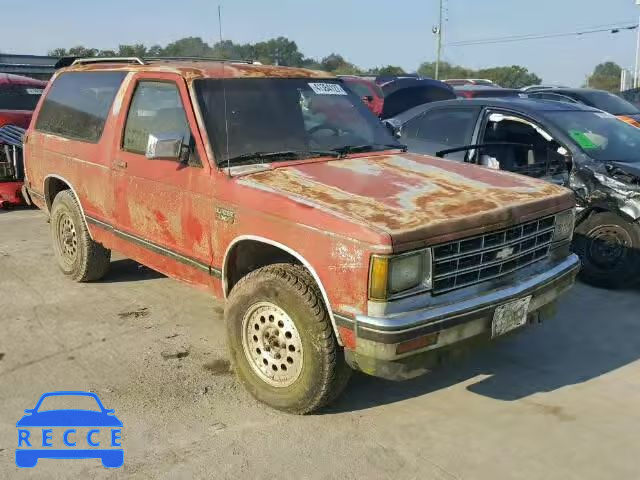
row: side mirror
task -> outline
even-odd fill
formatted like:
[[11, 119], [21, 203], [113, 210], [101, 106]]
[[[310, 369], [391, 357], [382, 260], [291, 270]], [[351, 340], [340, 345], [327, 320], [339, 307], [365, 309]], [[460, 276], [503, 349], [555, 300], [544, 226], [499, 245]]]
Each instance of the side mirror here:
[[362, 97], [363, 101], [369, 103], [373, 102], [374, 98], [373, 96], [369, 95]]
[[396, 120], [384, 120], [384, 122], [383, 122], [385, 126], [394, 138], [400, 138], [402, 135], [402, 125]]
[[180, 158], [183, 144], [182, 140], [183, 138], [182, 134], [175, 132], [168, 132], [170, 133], [149, 134], [145, 156], [149, 159], [160, 159], [179, 160]]

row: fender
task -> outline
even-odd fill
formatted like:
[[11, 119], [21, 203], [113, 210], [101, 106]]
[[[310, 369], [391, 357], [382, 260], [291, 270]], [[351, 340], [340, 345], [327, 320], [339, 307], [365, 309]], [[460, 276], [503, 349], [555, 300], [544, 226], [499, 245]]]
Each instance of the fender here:
[[337, 326], [333, 312], [331, 308], [327, 293], [316, 271], [311, 265], [300, 253], [281, 243], [264, 237], [252, 235], [240, 235], [232, 240], [226, 249], [223, 262], [222, 272], [223, 292], [225, 300], [228, 295], [228, 287], [227, 278], [228, 260], [230, 252], [235, 245], [240, 242], [246, 240], [250, 240], [274, 246], [288, 253], [300, 261], [303, 266], [310, 272], [321, 292], [332, 326], [335, 335], [340, 346], [343, 346], [342, 341], [338, 332]]
[[[48, 178], [54, 178], [62, 181], [67, 184], [75, 197], [81, 211], [81, 213], [85, 226], [90, 237], [93, 241], [93, 238], [87, 222], [84, 210], [82, 204], [78, 195], [73, 185], [65, 178], [61, 176], [54, 174], [48, 174], [43, 181], [43, 185], [42, 192], [46, 195], [47, 193], [45, 187]], [[48, 215], [50, 215], [51, 211], [51, 207], [45, 197], [45, 203]]]

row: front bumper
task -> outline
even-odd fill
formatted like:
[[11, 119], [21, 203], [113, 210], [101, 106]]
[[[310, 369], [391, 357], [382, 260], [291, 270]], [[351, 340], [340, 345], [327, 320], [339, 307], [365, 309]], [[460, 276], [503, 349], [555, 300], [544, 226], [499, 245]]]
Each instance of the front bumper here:
[[338, 323], [344, 328], [353, 330], [355, 338], [355, 350], [345, 350], [346, 359], [352, 367], [366, 373], [390, 379], [408, 379], [427, 372], [453, 353], [475, 344], [490, 340], [492, 321], [496, 307], [517, 299], [532, 296], [528, 311], [528, 319], [530, 323], [540, 319], [543, 314], [552, 312], [555, 300], [573, 285], [580, 266], [580, 261], [576, 255], [572, 254], [550, 265], [542, 263], [533, 274], [518, 277], [510, 283], [463, 300], [415, 310], [382, 316], [356, 315], [355, 320], [337, 316]]

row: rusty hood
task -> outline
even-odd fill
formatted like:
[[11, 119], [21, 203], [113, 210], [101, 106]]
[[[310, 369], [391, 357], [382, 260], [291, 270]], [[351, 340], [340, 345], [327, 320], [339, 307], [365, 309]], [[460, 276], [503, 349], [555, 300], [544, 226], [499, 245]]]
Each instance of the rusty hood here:
[[438, 243], [505, 227], [570, 208], [575, 204], [573, 194], [567, 189], [529, 177], [443, 159], [409, 153], [388, 155], [376, 155], [330, 161], [283, 166], [274, 165], [272, 169], [246, 175], [238, 180], [242, 184], [282, 195], [383, 233], [388, 233], [394, 246], [408, 248]]

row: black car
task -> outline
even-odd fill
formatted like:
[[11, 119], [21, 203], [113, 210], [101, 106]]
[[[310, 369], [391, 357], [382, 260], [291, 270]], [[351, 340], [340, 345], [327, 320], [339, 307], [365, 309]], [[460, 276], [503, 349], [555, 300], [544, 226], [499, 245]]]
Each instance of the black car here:
[[640, 278], [640, 130], [605, 112], [582, 104], [514, 98], [493, 98], [443, 101], [416, 107], [386, 121], [409, 150], [510, 171], [546, 179], [567, 186], [575, 192], [578, 206], [577, 222], [574, 249], [583, 259], [583, 278], [593, 284], [614, 288], [626, 286]]
[[618, 93], [621, 98], [632, 104], [636, 107], [640, 109], [640, 88], [631, 89]]
[[553, 88], [549, 89], [534, 91], [528, 91], [526, 94], [528, 98], [537, 99], [561, 101], [572, 103], [579, 103], [602, 110], [616, 116], [625, 121], [632, 124], [637, 127], [640, 127], [640, 111], [635, 105], [615, 94], [602, 90], [582, 88]]
[[453, 88], [445, 83], [432, 79], [408, 77], [402, 77], [379, 83], [384, 95], [384, 103], [382, 113], [380, 117], [384, 119], [398, 115], [403, 112], [418, 105], [436, 101], [447, 100], [456, 98]]

